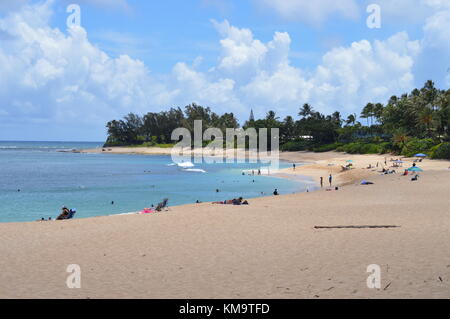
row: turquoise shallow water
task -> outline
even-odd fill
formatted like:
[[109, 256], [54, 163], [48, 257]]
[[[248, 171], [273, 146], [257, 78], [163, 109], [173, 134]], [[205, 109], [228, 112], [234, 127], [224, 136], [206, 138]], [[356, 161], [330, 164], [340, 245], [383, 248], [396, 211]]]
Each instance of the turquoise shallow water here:
[[[45, 142], [0, 142], [0, 222], [12, 222], [33, 221], [41, 218], [56, 217], [63, 205], [77, 209], [77, 218], [107, 215], [138, 211], [157, 203], [167, 197], [171, 206], [202, 201], [212, 201], [230, 199], [241, 196], [245, 198], [253, 198], [272, 193], [275, 187], [284, 194], [312, 189], [311, 183], [264, 176], [242, 176], [242, 171], [260, 167], [260, 165], [247, 163], [221, 164], [196, 164], [195, 169], [203, 169], [206, 173], [188, 171], [173, 165], [170, 156], [149, 156], [98, 154], [79, 154], [59, 151], [64, 150], [100, 147], [102, 143]], [[280, 165], [287, 167], [291, 165], [286, 163]], [[216, 193], [216, 189], [220, 189], [220, 193]]]

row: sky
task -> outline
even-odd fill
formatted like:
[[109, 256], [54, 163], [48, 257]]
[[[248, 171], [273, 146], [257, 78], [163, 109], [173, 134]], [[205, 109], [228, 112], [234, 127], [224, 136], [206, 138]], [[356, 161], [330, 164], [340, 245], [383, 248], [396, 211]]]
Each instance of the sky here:
[[[210, 108], [217, 113], [233, 112], [241, 122], [247, 120], [252, 108], [256, 117], [263, 117], [270, 110], [274, 110], [281, 119], [287, 115], [296, 116], [300, 107], [306, 102], [325, 114], [339, 110], [344, 116], [358, 112], [369, 102], [384, 103], [392, 96], [407, 93], [431, 78], [440, 89], [449, 89], [450, 82], [450, 0], [239, 0], [177, 0], [155, 1], [133, 0], [51, 0], [42, 1], [21, 0], [0, 0], [0, 140], [103, 141], [106, 137], [106, 121], [120, 118], [130, 112], [141, 114], [166, 110], [172, 107], [183, 107], [193, 102]], [[373, 12], [367, 7], [375, 3], [380, 10], [380, 28], [369, 28]], [[67, 10], [72, 3], [80, 8], [80, 23], [74, 25], [73, 12]]]

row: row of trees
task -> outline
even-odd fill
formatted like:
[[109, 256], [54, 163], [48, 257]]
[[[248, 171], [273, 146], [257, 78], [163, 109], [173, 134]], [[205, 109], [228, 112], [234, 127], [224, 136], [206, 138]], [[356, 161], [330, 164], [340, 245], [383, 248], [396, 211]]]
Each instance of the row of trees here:
[[[370, 103], [364, 106], [360, 114], [350, 114], [344, 119], [338, 110], [329, 116], [316, 111], [308, 104], [303, 105], [296, 116], [288, 116], [281, 120], [274, 111], [269, 111], [264, 119], [255, 119], [252, 111], [248, 121], [241, 128], [269, 129], [276, 128], [280, 129], [280, 144], [284, 150], [319, 149], [333, 149], [333, 145], [359, 142], [366, 143], [373, 143], [390, 142], [392, 147], [390, 151], [400, 151], [412, 139], [427, 139], [436, 144], [450, 141], [450, 90], [438, 90], [432, 81], [427, 81], [422, 89], [415, 89], [409, 94], [391, 97], [386, 105]], [[226, 128], [240, 128], [239, 123], [233, 113], [227, 113], [219, 115], [204, 107], [194, 104], [185, 107], [184, 111], [179, 108], [157, 113], [148, 113], [141, 117], [135, 114], [129, 114], [121, 120], [114, 120], [107, 123], [108, 133], [107, 145], [133, 145], [146, 143], [155, 144], [173, 143], [171, 136], [173, 130], [179, 127], [185, 127], [192, 132], [194, 120], [202, 120], [204, 130], [211, 127], [216, 127], [222, 129], [224, 133]]]
[[107, 123], [108, 137], [106, 144], [107, 146], [120, 145], [134, 145], [146, 143], [161, 144], [168, 144], [173, 142], [171, 139], [172, 132], [177, 128], [183, 127], [193, 132], [195, 120], [202, 120], [204, 130], [211, 127], [221, 128], [224, 132], [226, 128], [238, 128], [239, 124], [233, 113], [226, 113], [220, 116], [213, 112], [209, 108], [205, 108], [194, 103], [185, 107], [184, 113], [180, 108], [173, 108], [167, 111], [156, 113], [151, 112], [141, 116], [131, 113], [126, 116], [121, 120], [114, 120]]

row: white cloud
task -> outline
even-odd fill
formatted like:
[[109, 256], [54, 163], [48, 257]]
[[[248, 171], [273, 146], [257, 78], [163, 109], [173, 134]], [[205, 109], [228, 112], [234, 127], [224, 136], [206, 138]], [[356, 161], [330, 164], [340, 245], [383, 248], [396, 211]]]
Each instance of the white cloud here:
[[248, 84], [243, 89], [249, 99], [259, 99], [259, 103], [264, 103], [267, 107], [271, 105], [292, 110], [299, 107], [302, 103], [309, 102], [322, 111], [332, 112], [337, 109], [349, 112], [355, 110], [368, 101], [385, 101], [391, 92], [403, 92], [412, 88], [414, 84], [414, 77], [411, 72], [415, 57], [419, 51], [419, 42], [410, 41], [405, 33], [400, 33], [385, 41], [376, 41], [372, 43], [365, 40], [355, 42], [349, 47], [344, 47], [333, 49], [324, 56], [321, 63], [313, 73], [307, 75], [287, 62], [282, 64], [273, 72], [263, 71]]
[[110, 57], [89, 42], [86, 32], [83, 28], [71, 28], [67, 36], [59, 30], [50, 28], [47, 23], [51, 15], [51, 2], [40, 5], [25, 6], [20, 12], [12, 13], [0, 21], [0, 30], [11, 36], [0, 49], [0, 68], [2, 72], [0, 79], [0, 96], [4, 108], [6, 107], [12, 121], [34, 120], [39, 117], [49, 122], [68, 123], [74, 121], [91, 124], [97, 124], [105, 120], [105, 116], [115, 116], [125, 113], [129, 110], [144, 111], [151, 103], [164, 102], [159, 100], [158, 84], [153, 83], [145, 66], [141, 61], [132, 59], [125, 54], [115, 59]]
[[[212, 23], [221, 35], [221, 49], [217, 64], [206, 72], [201, 70], [202, 57], [198, 57], [192, 65], [182, 62], [176, 63], [169, 74], [152, 75], [142, 61], [123, 55], [114, 59], [91, 43], [84, 28], [74, 28], [65, 33], [48, 25], [52, 14], [51, 2], [28, 6], [0, 20], [0, 36], [3, 40], [0, 49], [0, 125], [20, 127], [24, 125], [35, 128], [39, 124], [44, 131], [55, 125], [74, 127], [83, 127], [85, 131], [103, 136], [105, 122], [131, 112], [159, 111], [170, 106], [182, 106], [194, 102], [211, 107], [218, 112], [233, 112], [245, 119], [252, 107], [259, 116], [272, 109], [283, 115], [297, 113], [299, 106], [308, 102], [321, 112], [331, 112], [337, 109], [343, 112], [358, 112], [366, 102], [385, 102], [391, 95], [404, 93], [416, 86], [417, 68], [429, 68], [434, 63], [441, 64], [450, 58], [449, 10], [442, 8], [429, 18], [424, 26], [424, 39], [411, 40], [406, 32], [400, 32], [385, 40], [370, 41], [364, 40], [356, 41], [349, 46], [335, 47], [324, 55], [319, 65], [314, 70], [304, 70], [293, 65], [289, 59], [292, 40], [288, 33], [276, 32], [270, 41], [264, 42], [256, 38], [250, 29], [234, 27], [228, 21]], [[444, 73], [441, 78], [446, 84], [450, 81], [448, 74]], [[439, 59], [428, 56], [429, 52], [439, 53]], [[68, 132], [69, 136], [77, 136], [76, 132]], [[441, 67], [447, 70], [450, 64]]]
[[443, 85], [449, 85], [449, 76], [448, 69], [450, 66], [450, 31], [450, 2], [447, 9], [444, 7], [435, 13], [427, 19], [423, 28], [424, 35], [421, 41], [422, 52], [416, 60], [415, 72], [421, 75], [421, 80], [433, 79]]
[[435, 47], [443, 47], [450, 51], [450, 10], [444, 10], [438, 12], [429, 18], [428, 18], [424, 27], [424, 31], [425, 35], [424, 40], [426, 46]]

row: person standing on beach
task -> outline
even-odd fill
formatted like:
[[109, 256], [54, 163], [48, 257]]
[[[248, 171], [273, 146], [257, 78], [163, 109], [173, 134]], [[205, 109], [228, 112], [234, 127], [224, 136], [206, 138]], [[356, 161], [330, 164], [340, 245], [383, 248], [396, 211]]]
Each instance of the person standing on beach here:
[[323, 187], [323, 177], [320, 177], [320, 183], [322, 189]]
[[293, 167], [294, 172], [296, 169], [296, 164], [294, 162]]
[[329, 180], [330, 188], [332, 186], [332, 182], [333, 178], [331, 174], [330, 173]]
[[278, 196], [279, 194], [277, 189], [276, 188], [273, 194], [274, 196]]

